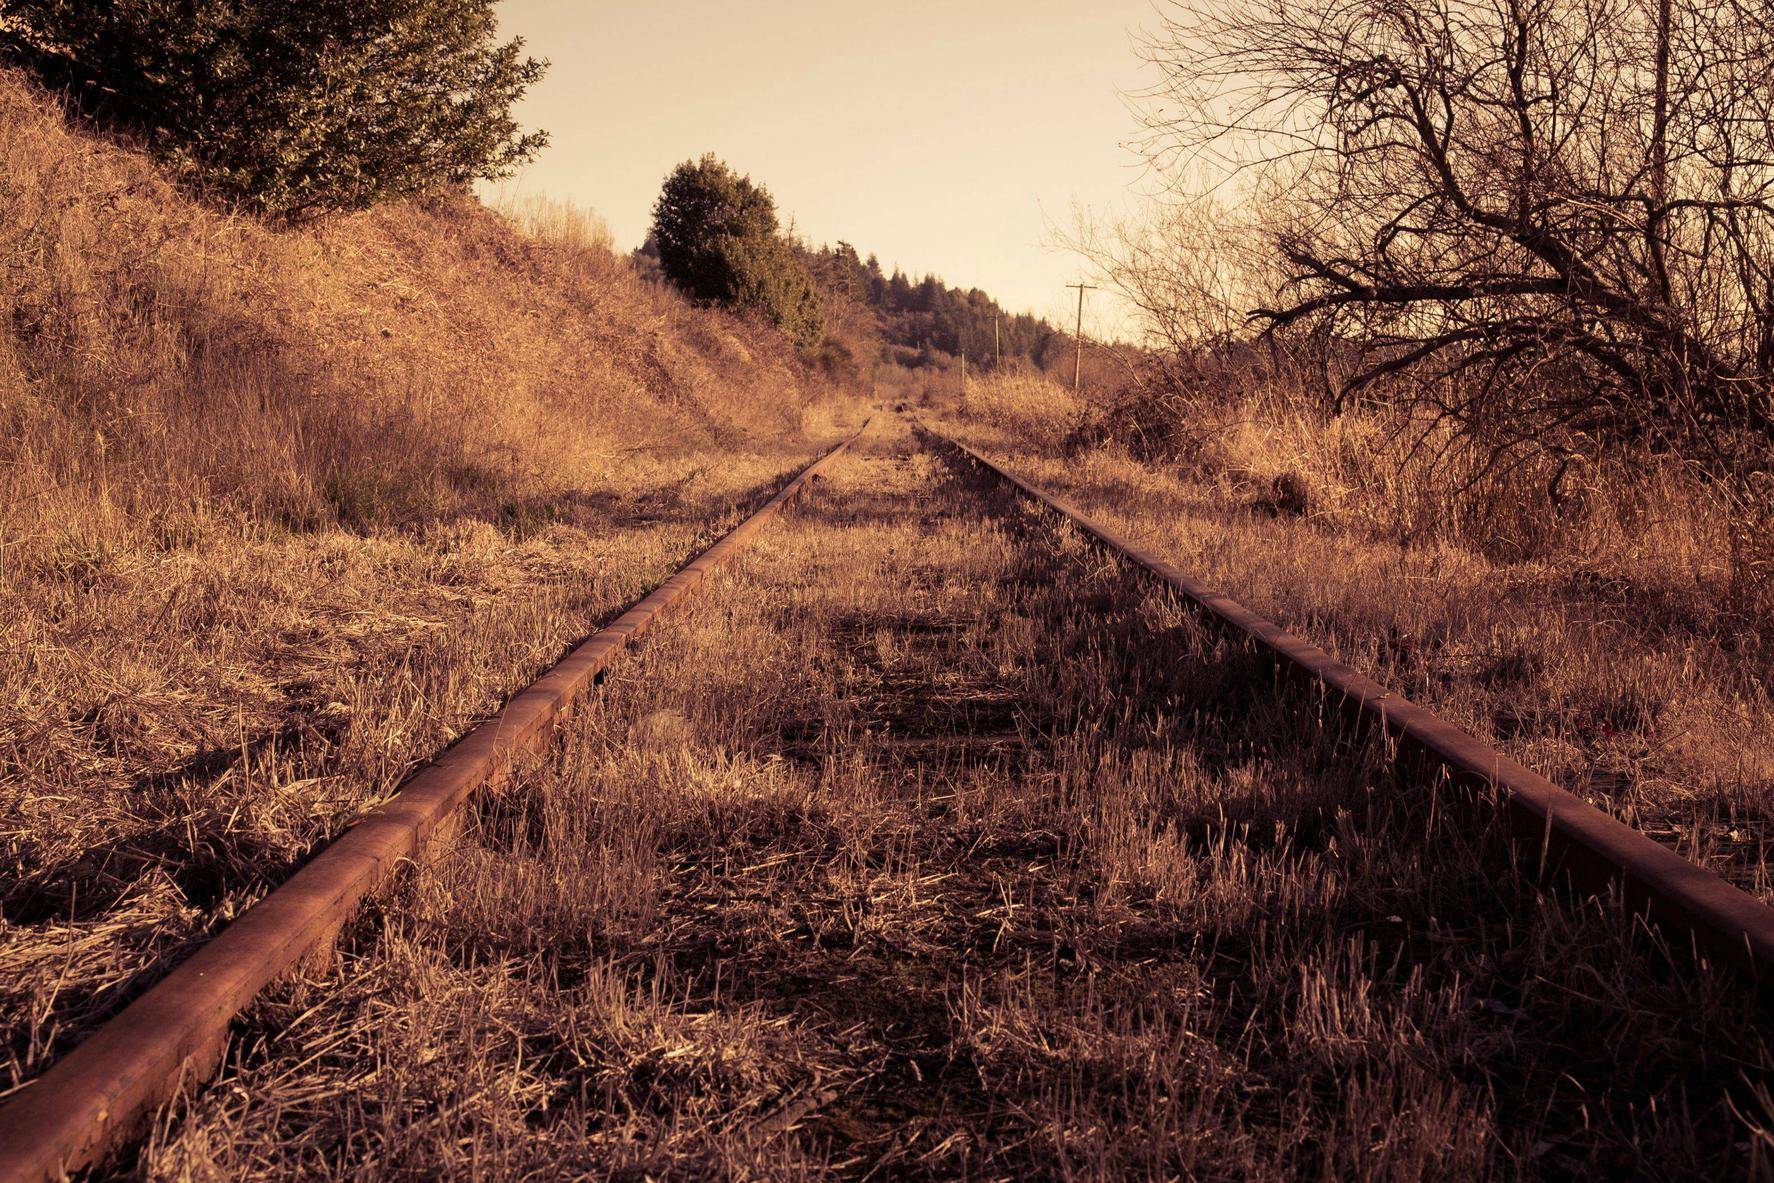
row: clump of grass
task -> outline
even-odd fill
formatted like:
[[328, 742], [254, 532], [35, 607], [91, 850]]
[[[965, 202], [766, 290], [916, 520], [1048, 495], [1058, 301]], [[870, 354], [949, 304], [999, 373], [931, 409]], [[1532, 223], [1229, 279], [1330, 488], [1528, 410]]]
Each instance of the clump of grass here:
[[588, 278], [607, 281], [633, 271], [628, 261], [616, 255], [612, 233], [608, 225], [596, 211], [573, 202], [540, 194], [521, 195], [513, 188], [501, 188], [493, 197], [492, 208], [527, 237], [548, 246], [556, 265], [564, 269], [575, 268]]
[[[1051, 381], [1032, 376], [997, 396], [1021, 404], [1029, 417], [1048, 420], [1047, 428], [1022, 426], [1020, 434], [1046, 448], [1055, 418], [1067, 423], [1071, 450], [1100, 447], [1222, 487], [1229, 497], [1273, 510], [1278, 488], [1340, 530], [1413, 545], [1449, 542], [1499, 561], [1556, 559], [1630, 547], [1706, 568], [1705, 587], [1713, 601], [1723, 603], [1731, 570], [1732, 521], [1744, 521], [1748, 503], [1668, 455], [1624, 449], [1592, 455], [1558, 454], [1524, 446], [1500, 447], [1477, 435], [1459, 432], [1431, 413], [1361, 401], [1334, 411], [1321, 394], [1301, 390], [1299, 375], [1258, 366], [1230, 365], [1176, 388], [1127, 387], [1106, 395], [1103, 402], [1055, 403], [1062, 393]], [[1001, 428], [1003, 420], [959, 406], [959, 417], [983, 429]]]
[[1002, 374], [994, 374], [970, 382], [959, 403], [958, 412], [969, 420], [987, 425], [1004, 435], [1047, 448], [1058, 447], [1076, 425], [1086, 406], [1067, 389], [1049, 378], [1033, 372], [1013, 370]]

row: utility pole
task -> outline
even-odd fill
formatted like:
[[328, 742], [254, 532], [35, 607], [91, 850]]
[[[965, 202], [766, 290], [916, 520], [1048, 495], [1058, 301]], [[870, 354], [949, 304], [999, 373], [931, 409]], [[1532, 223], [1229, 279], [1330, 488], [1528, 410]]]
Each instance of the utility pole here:
[[1073, 388], [1075, 393], [1079, 390], [1081, 374], [1082, 346], [1082, 318], [1086, 290], [1097, 290], [1094, 285], [1080, 283], [1065, 286], [1079, 290], [1079, 298], [1077, 320], [1077, 329], [1075, 335], [1075, 363]]
[[1002, 364], [1001, 331], [1001, 314], [994, 318], [994, 340], [995, 368], [1001, 368]]
[[963, 395], [966, 395], [968, 381], [967, 372], [967, 354], [964, 348], [961, 353], [961, 387]]

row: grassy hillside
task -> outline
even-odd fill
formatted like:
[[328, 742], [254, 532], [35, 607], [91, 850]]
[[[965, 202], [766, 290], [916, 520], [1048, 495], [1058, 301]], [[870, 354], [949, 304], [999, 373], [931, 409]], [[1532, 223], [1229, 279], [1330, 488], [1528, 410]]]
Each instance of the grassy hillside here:
[[[690, 307], [638, 279], [604, 249], [565, 233], [536, 242], [468, 199], [391, 207], [336, 221], [313, 233], [277, 233], [182, 198], [142, 159], [70, 131], [52, 108], [14, 77], [0, 77], [0, 274], [11, 316], [0, 332], [0, 381], [7, 427], [0, 493], [9, 538], [64, 527], [61, 545], [127, 545], [142, 537], [186, 536], [240, 513], [293, 526], [406, 524], [561, 488], [630, 449], [790, 431], [819, 391], [775, 338]], [[30, 562], [58, 549], [35, 537], [10, 562]]]
[[277, 232], [190, 199], [134, 152], [71, 128], [54, 105], [16, 76], [0, 74], [0, 605], [7, 622], [0, 650], [0, 1014], [0, 1088], [29, 1075], [194, 940], [285, 874], [304, 853], [608, 614], [646, 589], [837, 434], [848, 405], [770, 331], [686, 303], [640, 278], [571, 212], [532, 209], [514, 223], [464, 196], [385, 208], [298, 232]]

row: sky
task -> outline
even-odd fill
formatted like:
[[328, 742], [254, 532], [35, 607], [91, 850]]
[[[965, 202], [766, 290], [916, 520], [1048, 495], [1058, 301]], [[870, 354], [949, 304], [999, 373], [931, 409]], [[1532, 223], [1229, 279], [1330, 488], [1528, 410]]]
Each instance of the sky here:
[[815, 244], [844, 240], [915, 277], [932, 272], [958, 287], [981, 287], [1009, 309], [1069, 320], [1075, 297], [1064, 289], [1084, 273], [1079, 260], [1049, 245], [1052, 226], [1069, 224], [1075, 202], [1100, 210], [1122, 205], [1140, 176], [1137, 158], [1124, 146], [1135, 128], [1122, 96], [1146, 76], [1132, 43], [1133, 32], [1158, 23], [1151, 0], [734, 0], [506, 0], [498, 6], [502, 27], [553, 66], [517, 110], [523, 125], [547, 129], [552, 143], [502, 190], [522, 196], [540, 193], [591, 207], [608, 221], [620, 250], [641, 242], [662, 180], [675, 164], [711, 151], [771, 190], [784, 223]]

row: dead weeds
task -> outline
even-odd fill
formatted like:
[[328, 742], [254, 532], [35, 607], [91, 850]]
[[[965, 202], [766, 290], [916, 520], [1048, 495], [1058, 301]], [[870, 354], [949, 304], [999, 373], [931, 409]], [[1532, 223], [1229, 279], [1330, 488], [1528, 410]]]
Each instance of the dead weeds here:
[[1206, 633], [1167, 595], [899, 436], [852, 460], [618, 671], [559, 748], [505, 795], [485, 804], [471, 833], [358, 925], [333, 976], [285, 988], [256, 1007], [223, 1084], [168, 1114], [133, 1169], [150, 1177], [875, 1178], [1719, 1177], [1765, 1172], [1769, 1051], [1754, 1004], [1730, 978], [1698, 971], [1602, 904], [1545, 892], [1477, 807], [1391, 774], [1272, 691], [1247, 654]]

